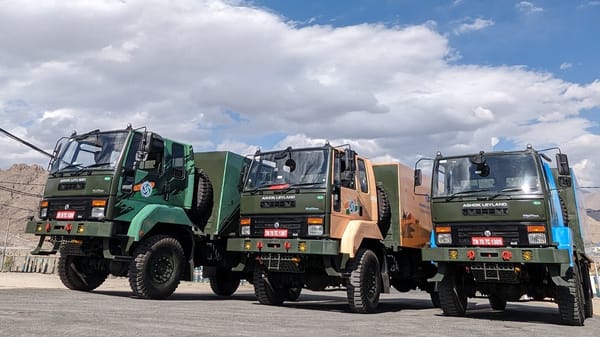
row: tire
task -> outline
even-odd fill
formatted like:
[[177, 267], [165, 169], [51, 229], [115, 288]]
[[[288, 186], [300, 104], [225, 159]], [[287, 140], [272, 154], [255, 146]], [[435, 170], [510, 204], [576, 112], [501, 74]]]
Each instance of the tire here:
[[391, 224], [391, 209], [389, 199], [385, 191], [382, 186], [378, 185], [376, 187], [377, 194], [378, 214], [378, 227], [384, 239], [385, 238], [390, 228]]
[[439, 284], [438, 289], [440, 305], [445, 315], [450, 316], [465, 316], [467, 305], [467, 298], [464, 287], [464, 274], [456, 270], [450, 270]]
[[267, 273], [264, 269], [264, 267], [256, 267], [254, 271], [253, 278], [253, 282], [255, 294], [261, 304], [277, 306], [282, 304], [288, 295], [288, 288], [277, 287], [277, 285], [272, 284]]
[[493, 294], [488, 294], [488, 298], [490, 305], [493, 310], [503, 311], [506, 309], [507, 301], [506, 299], [497, 295]]
[[81, 256], [77, 256], [65, 254], [61, 254], [58, 263], [58, 272], [61, 282], [69, 289], [79, 291], [90, 291], [95, 289], [101, 285], [106, 279], [109, 274], [107, 270], [102, 270], [93, 265], [92, 258]]
[[136, 296], [147, 299], [163, 299], [171, 295], [179, 285], [184, 269], [185, 258], [183, 249], [180, 243], [175, 238], [164, 235], [157, 235], [149, 237], [145, 240], [135, 249], [132, 260], [129, 267], [129, 281], [131, 288]]
[[291, 301], [297, 301], [301, 293], [302, 289], [303, 288], [290, 288], [288, 289], [288, 293], [286, 299], [286, 300]]
[[593, 303], [594, 293], [589, 275], [589, 265], [584, 263], [581, 267], [581, 275], [583, 288], [584, 298], [584, 312], [585, 318], [589, 318], [593, 317], [594, 313]]
[[565, 281], [568, 281], [568, 286], [557, 286], [556, 293], [556, 300], [559, 310], [561, 322], [566, 325], [581, 326], [584, 324], [585, 317], [583, 289], [580, 276], [579, 269], [576, 262], [573, 267], [569, 268]]
[[382, 286], [381, 273], [378, 259], [373, 251], [366, 249], [360, 249], [357, 253], [355, 258], [352, 263], [352, 270], [347, 285], [347, 299], [352, 312], [363, 313], [371, 313], [375, 312], [378, 305]]
[[441, 307], [439, 293], [436, 291], [431, 291], [433, 292], [429, 292], [431, 301], [434, 308], [439, 308]]
[[196, 192], [194, 200], [194, 207], [191, 212], [190, 215], [192, 221], [197, 224], [203, 224], [207, 221], [211, 214], [213, 205], [213, 198], [214, 196], [213, 187], [207, 174], [202, 170], [198, 170], [195, 176], [196, 180]]
[[238, 288], [240, 284], [240, 278], [238, 277], [230, 270], [222, 268], [216, 268], [216, 276], [210, 277], [209, 279], [211, 288], [214, 294], [220, 296], [231, 296]]

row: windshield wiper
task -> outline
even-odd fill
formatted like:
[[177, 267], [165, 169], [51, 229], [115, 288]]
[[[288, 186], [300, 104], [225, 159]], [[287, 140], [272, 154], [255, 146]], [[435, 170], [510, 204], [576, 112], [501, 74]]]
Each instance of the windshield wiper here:
[[523, 191], [523, 188], [519, 187], [516, 187], [512, 188], [507, 188], [503, 189], [496, 193], [488, 197], [488, 200], [494, 199], [500, 196], [508, 196], [510, 199], [511, 195], [512, 194], [506, 194], [509, 192], [516, 192]]
[[471, 190], [461, 191], [454, 193], [446, 198], [446, 201], [449, 201], [460, 195], [467, 194], [471, 194], [481, 192], [489, 191], [489, 188], [484, 188], [486, 189], [479, 189]]
[[321, 182], [309, 182], [305, 183], [301, 183], [291, 184], [286, 188], [284, 192], [287, 192], [295, 188], [309, 186], [319, 185], [323, 185], [323, 183]]
[[[277, 186], [282, 185], [280, 186], [290, 185], [286, 183], [271, 183], [269, 184], [265, 184], [261, 185], [249, 190], [245, 190], [245, 192], [249, 192], [249, 193], [253, 194], [260, 190], [266, 189], [275, 186]], [[287, 189], [287, 186], [286, 187]]]

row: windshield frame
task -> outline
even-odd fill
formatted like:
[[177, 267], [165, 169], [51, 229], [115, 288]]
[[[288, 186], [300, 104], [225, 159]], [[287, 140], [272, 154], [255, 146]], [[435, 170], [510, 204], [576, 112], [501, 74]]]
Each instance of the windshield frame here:
[[325, 189], [330, 179], [331, 153], [331, 148], [325, 147], [319, 147], [317, 148], [308, 148], [294, 149], [290, 148], [280, 151], [263, 152], [255, 154], [247, 174], [245, 178], [243, 191], [246, 192], [269, 189], [290, 189], [294, 188], [319, 189]]
[[57, 143], [56, 148], [57, 158], [51, 163], [50, 170], [50, 174], [69, 172], [79, 172], [89, 170], [109, 170], [113, 171], [118, 167], [124, 152], [127, 147], [129, 136], [129, 132], [125, 130], [119, 130], [117, 131], [93, 132], [68, 138], [64, 138]]
[[482, 156], [486, 159], [482, 163], [477, 155], [460, 156], [436, 158], [433, 165], [432, 188], [432, 198], [444, 198], [448, 201], [454, 198], [476, 197], [481, 196], [491, 197], [538, 194], [543, 192], [542, 183], [544, 179], [540, 161], [537, 153], [530, 151], [524, 152], [501, 152], [487, 153]]

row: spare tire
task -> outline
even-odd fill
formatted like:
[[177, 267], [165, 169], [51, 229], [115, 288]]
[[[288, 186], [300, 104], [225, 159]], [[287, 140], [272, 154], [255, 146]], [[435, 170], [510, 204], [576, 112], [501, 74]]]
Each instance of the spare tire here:
[[389, 199], [384, 189], [381, 185], [377, 185], [376, 188], [377, 193], [378, 213], [378, 227], [383, 237], [385, 238], [390, 228], [391, 224], [391, 209]]
[[196, 181], [196, 191], [193, 203], [193, 208], [190, 215], [193, 222], [197, 224], [205, 224], [211, 214], [213, 205], [213, 187], [207, 174], [202, 170], [198, 170], [195, 175]]

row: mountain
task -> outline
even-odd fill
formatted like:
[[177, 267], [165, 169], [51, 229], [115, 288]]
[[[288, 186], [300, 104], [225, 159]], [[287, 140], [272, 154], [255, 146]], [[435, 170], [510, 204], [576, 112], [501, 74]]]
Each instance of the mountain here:
[[8, 247], [23, 246], [29, 247], [33, 246], [36, 241], [34, 237], [23, 233], [27, 218], [36, 215], [39, 203], [47, 177], [47, 171], [42, 167], [37, 165], [15, 164], [7, 170], [0, 170], [0, 246], [4, 246], [5, 239]]

